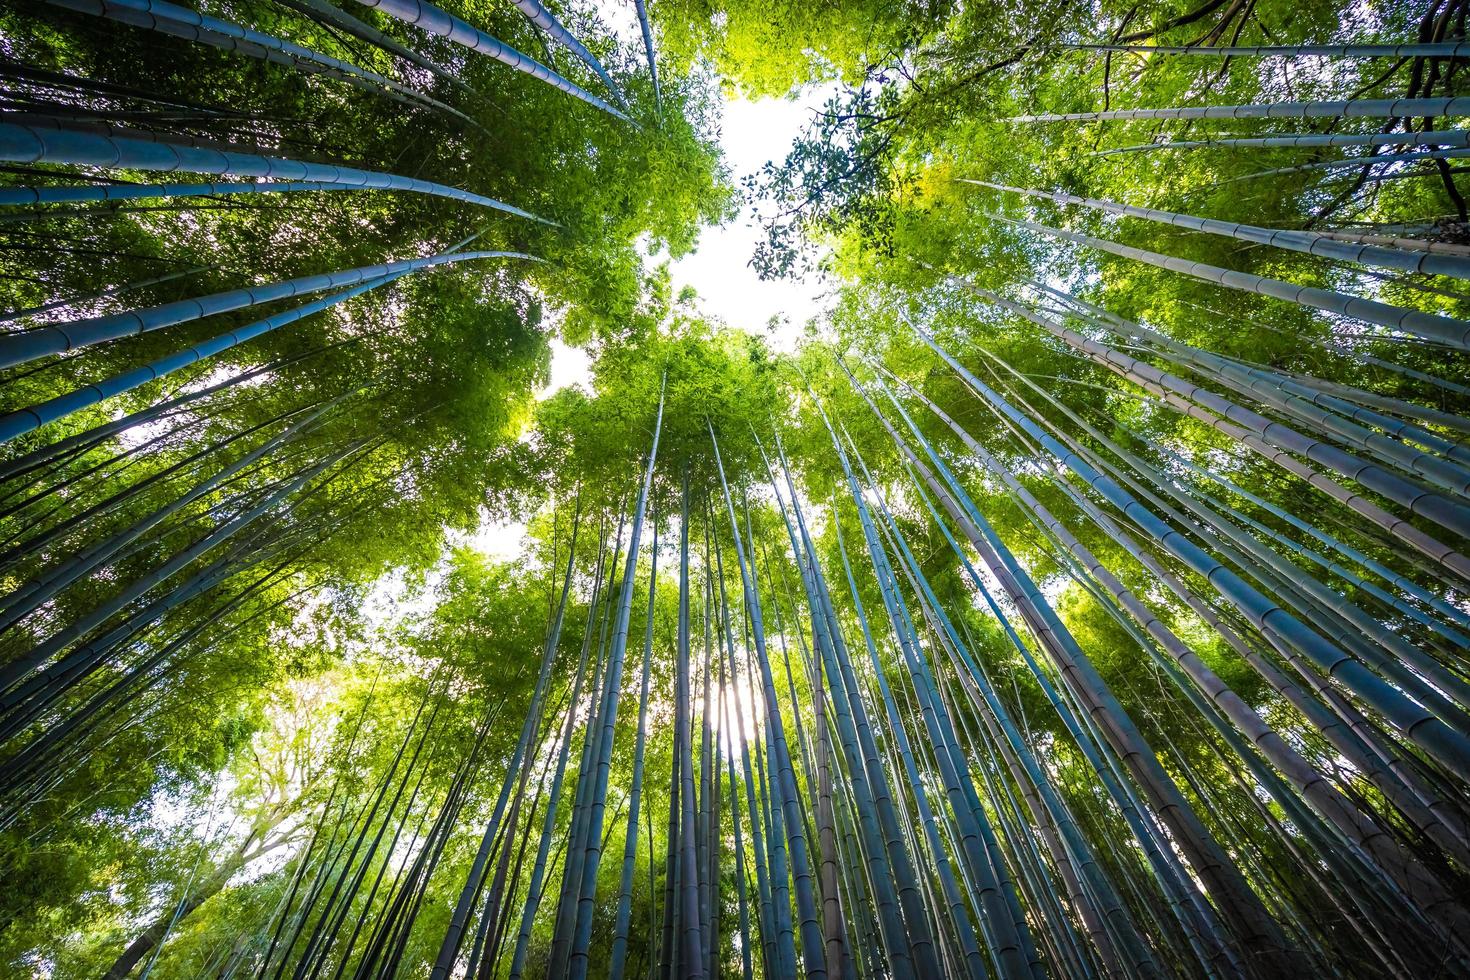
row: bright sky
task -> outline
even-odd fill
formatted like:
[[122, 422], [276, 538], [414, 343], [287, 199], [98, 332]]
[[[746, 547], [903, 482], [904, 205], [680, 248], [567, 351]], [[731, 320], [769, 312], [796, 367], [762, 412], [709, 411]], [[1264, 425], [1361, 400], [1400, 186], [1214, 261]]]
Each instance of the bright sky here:
[[[706, 315], [736, 327], [767, 336], [778, 350], [792, 351], [805, 323], [823, 309], [826, 285], [816, 279], [761, 281], [749, 264], [760, 235], [743, 204], [739, 214], [727, 224], [702, 230], [696, 251], [670, 264], [674, 294], [688, 285], [698, 294], [697, 307]], [[727, 99], [723, 108], [720, 144], [736, 185], [770, 161], [781, 161], [811, 115], [830, 95], [831, 86], [818, 86], [800, 93], [796, 99], [764, 99], [753, 102], [741, 98]], [[543, 398], [566, 385], [588, 382], [589, 359], [584, 352], [552, 339], [551, 381], [538, 395]], [[783, 321], [774, 332], [766, 329], [773, 316]]]
[[543, 399], [567, 385], [585, 383], [590, 380], [590, 358], [585, 350], [568, 346], [558, 338], [554, 337], [550, 339], [551, 357], [550, 378], [548, 384], [537, 393], [538, 400]]
[[[741, 212], [731, 223], [703, 231], [697, 250], [670, 266], [675, 292], [687, 285], [699, 293], [699, 307], [707, 314], [748, 331], [766, 333], [766, 324], [775, 316], [787, 322], [773, 336], [773, 343], [782, 350], [791, 350], [802, 326], [821, 310], [826, 286], [815, 279], [761, 281], [749, 264], [760, 236], [750, 219], [748, 207], [742, 206]], [[736, 184], [770, 161], [781, 162], [815, 109], [829, 97], [830, 87], [820, 86], [802, 92], [796, 99], [728, 100], [724, 106], [721, 145]]]

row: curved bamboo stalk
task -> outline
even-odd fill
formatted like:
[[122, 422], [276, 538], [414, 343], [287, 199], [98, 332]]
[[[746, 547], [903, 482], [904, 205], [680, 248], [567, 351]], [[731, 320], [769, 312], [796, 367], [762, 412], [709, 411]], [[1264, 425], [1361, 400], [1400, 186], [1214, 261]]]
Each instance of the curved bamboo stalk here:
[[1470, 147], [1470, 129], [1450, 129], [1400, 133], [1330, 133], [1284, 134], [1256, 137], [1227, 137], [1192, 140], [1173, 140], [1132, 145], [1097, 151], [1090, 155], [1101, 157], [1128, 153], [1217, 147], [1230, 148], [1313, 148], [1359, 146], [1417, 146]]
[[24, 163], [48, 163], [173, 172], [177, 171], [248, 177], [280, 178], [291, 182], [319, 182], [360, 189], [400, 190], [432, 195], [490, 208], [552, 226], [556, 223], [487, 197], [421, 179], [327, 164], [312, 163], [234, 150], [223, 151], [155, 140], [144, 133], [117, 128], [108, 135], [69, 129], [48, 120], [29, 119], [25, 124], [0, 121], [0, 160]]
[[[621, 980], [625, 969], [632, 907], [632, 889], [638, 845], [638, 824], [643, 784], [647, 735], [647, 712], [651, 678], [654, 629], [658, 547], [658, 523], [655, 515], [652, 519], [654, 531], [650, 556], [649, 584], [647, 594], [647, 613], [636, 741], [630, 787], [629, 813], [625, 833], [624, 849], [608, 974], [611, 980]], [[733, 754], [730, 758], [730, 787], [732, 816], [735, 820], [736, 849], [741, 895], [741, 908], [744, 913], [744, 888], [743, 849], [739, 837], [738, 815], [735, 811]], [[749, 973], [749, 946], [743, 946], [746, 968]], [[748, 935], [747, 923], [742, 915], [741, 936]]]
[[[1263, 170], [1228, 178], [1219, 182], [1221, 185], [1273, 176], [1316, 170], [1331, 169], [1363, 168], [1385, 164], [1398, 164], [1429, 160], [1452, 160], [1470, 156], [1470, 149], [1452, 148], [1387, 154], [1376, 154], [1364, 156], [1346, 156], [1334, 159], [1314, 161], [1297, 165]], [[1427, 175], [1435, 171], [1411, 171], [1399, 170], [1391, 173], [1367, 176], [1363, 178], [1365, 182], [1387, 180]]]
[[461, 261], [497, 258], [513, 258], [536, 262], [545, 261], [522, 252], [479, 251], [446, 253], [421, 259], [400, 260], [238, 289], [127, 312], [73, 320], [0, 337], [0, 368], [12, 367], [51, 354], [74, 350], [80, 347], [149, 332], [193, 320], [284, 299], [401, 275]]
[[1431, 43], [1368, 44], [1232, 45], [1137, 45], [1104, 43], [1046, 44], [1022, 46], [1022, 50], [1071, 50], [1160, 55], [1193, 56], [1212, 58], [1255, 57], [1333, 57], [1350, 59], [1397, 58], [1416, 58], [1457, 59], [1470, 58], [1470, 42], [1435, 42]]
[[[17, 206], [102, 201], [107, 202], [138, 199], [176, 197], [204, 197], [252, 194], [362, 190], [360, 186], [319, 181], [281, 181], [254, 183], [59, 185], [0, 188], [0, 206]], [[8, 315], [7, 319], [43, 312], [45, 308]], [[157, 282], [176, 277], [181, 273], [162, 277]], [[191, 271], [202, 271], [205, 266]]]
[[1401, 270], [1406, 272], [1448, 276], [1470, 280], [1470, 258], [1430, 253], [1408, 253], [1378, 245], [1355, 245], [1334, 241], [1314, 232], [1267, 228], [1123, 204], [1061, 192], [1027, 189], [966, 178], [955, 178], [961, 182], [1050, 201], [1059, 204], [1072, 204], [1116, 215], [1132, 217], [1191, 230], [1339, 260]]
[[661, 96], [651, 27], [645, 0], [635, 0], [635, 7], [638, 18], [653, 90], [656, 110], [661, 111]]
[[574, 730], [593, 637], [592, 620], [602, 594], [604, 564], [606, 560], [606, 539], [601, 531], [598, 536], [598, 552], [592, 580], [594, 584], [588, 607], [587, 623], [583, 631], [583, 641], [567, 704], [566, 717], [556, 752], [556, 764], [531, 876], [528, 883], [508, 976], [516, 980], [524, 975], [536, 914], [542, 898], [543, 887]]
[[402, 44], [376, 28], [342, 10], [326, 0], [279, 0], [286, 5], [331, 28], [338, 28], [428, 71], [436, 77], [459, 88], [478, 99], [483, 97], [456, 75]]
[[1395, 306], [1316, 287], [1300, 286], [1260, 276], [1178, 258], [1116, 243], [1108, 240], [1025, 221], [996, 216], [1000, 220], [1035, 232], [1096, 249], [1229, 288], [1269, 296], [1302, 306], [1353, 318], [1428, 339], [1458, 349], [1470, 349], [1470, 323], [1453, 318]]
[[48, 4], [79, 12], [101, 16], [107, 19], [268, 60], [281, 62], [291, 67], [325, 73], [371, 92], [387, 95], [400, 101], [424, 105], [453, 116], [477, 128], [482, 128], [476, 120], [457, 109], [414, 89], [374, 72], [296, 44], [161, 0], [45, 0]]
[[272, 316], [191, 346], [183, 351], [154, 361], [144, 367], [120, 374], [78, 390], [0, 416], [0, 443], [16, 438], [89, 406], [126, 392], [281, 327], [334, 306], [346, 300], [397, 280], [414, 270], [409, 270], [370, 280], [347, 290]]
[[[1127, 379], [1169, 399], [1169, 392], [1181, 399], [1176, 405], [1188, 414], [1229, 434], [1250, 433], [1255, 437], [1241, 440], [1252, 446], [1261, 443], [1301, 455], [1367, 487], [1460, 534], [1470, 536], [1470, 509], [1449, 497], [1429, 491], [1408, 480], [1325, 443], [1298, 432], [1194, 384], [1066, 328], [1060, 324], [988, 291], [976, 290], [977, 295], [1024, 318]], [[1453, 482], [1460, 468], [1394, 443], [1400, 457], [1420, 462], [1435, 475], [1452, 474], [1434, 483]], [[1463, 495], [1470, 483], [1458, 482], [1452, 490]], [[1327, 428], [1342, 430], [1344, 426], [1327, 424]]]
[[358, 0], [363, 4], [428, 32], [448, 39], [492, 58], [548, 84], [624, 121], [633, 122], [623, 112], [526, 55], [462, 20], [423, 0]]
[[1390, 118], [1458, 116], [1470, 114], [1470, 98], [1439, 98], [1364, 99], [1213, 106], [1110, 110], [1089, 112], [1019, 115], [1003, 120], [1016, 123], [1129, 120], [1171, 120], [1265, 118]]
[[517, 8], [530, 20], [563, 46], [570, 50], [590, 68], [625, 109], [629, 106], [621, 91], [602, 64], [590, 50], [564, 27], [550, 11], [537, 0], [513, 0]]

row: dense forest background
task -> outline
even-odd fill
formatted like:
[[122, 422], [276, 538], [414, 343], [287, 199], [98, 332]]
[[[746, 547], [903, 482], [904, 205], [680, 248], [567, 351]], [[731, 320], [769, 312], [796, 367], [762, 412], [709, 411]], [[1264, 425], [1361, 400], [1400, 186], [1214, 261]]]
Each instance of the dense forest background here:
[[[23, 0], [0, 10], [0, 975], [23, 977], [1141, 977], [1462, 976], [1470, 974], [1470, 221], [1467, 0], [1144, 0], [1050, 3], [444, 0]], [[723, 322], [669, 274], [712, 227], [754, 221], [760, 275], [827, 282], [831, 301], [788, 351], [758, 323]], [[739, 180], [718, 147], [726, 100], [830, 92], [786, 156]], [[588, 353], [590, 380], [546, 393], [553, 341]], [[489, 555], [465, 544], [505, 526], [526, 528], [513, 555]]]

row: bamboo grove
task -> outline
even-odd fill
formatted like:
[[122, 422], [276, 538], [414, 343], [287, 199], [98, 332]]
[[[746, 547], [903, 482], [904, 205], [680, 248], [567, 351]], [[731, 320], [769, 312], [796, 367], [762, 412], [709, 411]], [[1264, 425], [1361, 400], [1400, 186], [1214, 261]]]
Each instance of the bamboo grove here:
[[[395, 0], [47, 0], [0, 7], [0, 958], [6, 975], [43, 977], [812, 978], [1452, 977], [1470, 973], [1470, 217], [1465, 200], [1467, 0], [1040, 4], [571, 3]], [[763, 277], [825, 277], [827, 309], [789, 347], [711, 315], [666, 265], [748, 208]], [[812, 94], [822, 102], [783, 160], [737, 175], [720, 159], [721, 98]], [[589, 353], [587, 384], [548, 388], [553, 342]]]

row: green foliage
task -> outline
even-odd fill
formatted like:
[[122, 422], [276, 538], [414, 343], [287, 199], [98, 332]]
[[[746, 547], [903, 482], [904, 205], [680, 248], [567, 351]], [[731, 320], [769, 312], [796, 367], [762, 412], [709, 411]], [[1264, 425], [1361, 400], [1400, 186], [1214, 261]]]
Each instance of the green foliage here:
[[[421, 271], [7, 442], [0, 472], [0, 880], [0, 968], [21, 975], [227, 975], [287, 967], [429, 975], [447, 935], [465, 926], [458, 962], [475, 959], [493, 906], [492, 974], [507, 970], [539, 847], [551, 863], [525, 952], [533, 976], [611, 959], [637, 738], [648, 740], [627, 939], [630, 973], [671, 966], [678, 950], [661, 939], [688, 847], [722, 931], [712, 974], [733, 977], [746, 950], [768, 976], [765, 912], [785, 893], [803, 966], [816, 916], [836, 908], [859, 977], [885, 973], [874, 886], [882, 874], [938, 924], [945, 963], [959, 963], [966, 931], [1010, 973], [1005, 930], [1039, 939], [1038, 968], [1060, 975], [1158, 973], [1203, 975], [1202, 943], [1262, 956], [1263, 972], [1399, 974], [1465, 966], [1467, 851], [1456, 833], [1467, 779], [1463, 526], [1465, 352], [1073, 243], [1020, 220], [1230, 270], [1462, 319], [1470, 301], [1452, 277], [1402, 274], [983, 186], [1058, 192], [1200, 216], [1462, 258], [1470, 217], [1456, 166], [1358, 163], [1370, 148], [1242, 148], [1219, 139], [1379, 132], [1390, 150], [1430, 121], [1368, 118], [1023, 122], [1040, 113], [1461, 94], [1463, 61], [1184, 55], [1088, 49], [1085, 44], [1220, 46], [1460, 41], [1466, 5], [1157, 1], [1140, 5], [654, 3], [662, 101], [642, 59], [583, 3], [554, 11], [615, 75], [631, 124], [496, 61], [365, 7], [323, 16], [320, 3], [229, 0], [203, 10], [394, 78], [471, 119], [274, 61], [60, 8], [0, 12], [14, 109], [67, 128], [127, 127], [164, 142], [221, 145], [415, 176], [505, 201], [553, 221], [540, 224], [426, 195], [369, 191], [182, 197], [9, 209], [0, 228], [0, 300], [24, 329], [461, 247], [533, 254]], [[754, 266], [767, 278], [822, 273], [840, 280], [832, 306], [794, 354], [701, 316], [648, 256], [687, 254], [701, 230], [749, 207], [763, 223]], [[7, 412], [38, 405], [300, 304], [300, 297], [183, 323], [0, 371]], [[721, 95], [795, 96], [819, 82], [836, 88], [801, 139], [736, 192], [714, 143]], [[602, 96], [601, 82], [509, 6], [464, 0], [446, 8]], [[0, 175], [7, 187], [160, 179], [155, 173], [15, 164]], [[591, 353], [592, 381], [545, 396], [552, 336]], [[641, 552], [628, 564], [628, 528], [660, 405], [663, 422]], [[605, 704], [616, 705], [606, 799], [590, 796]], [[645, 624], [652, 623], [647, 726], [636, 726]], [[513, 557], [489, 557], [468, 543], [522, 532]], [[776, 834], [780, 769], [790, 764], [787, 833]], [[740, 888], [759, 926], [732, 940]], [[432, 72], [371, 38], [377, 30], [441, 69]], [[625, 651], [611, 628], [625, 594], [632, 610]], [[724, 766], [746, 834], [736, 849]], [[792, 881], [756, 884], [779, 857]], [[883, 862], [911, 852], [913, 881]], [[871, 748], [845, 726], [862, 712]], [[578, 862], [599, 861], [585, 896]]]

